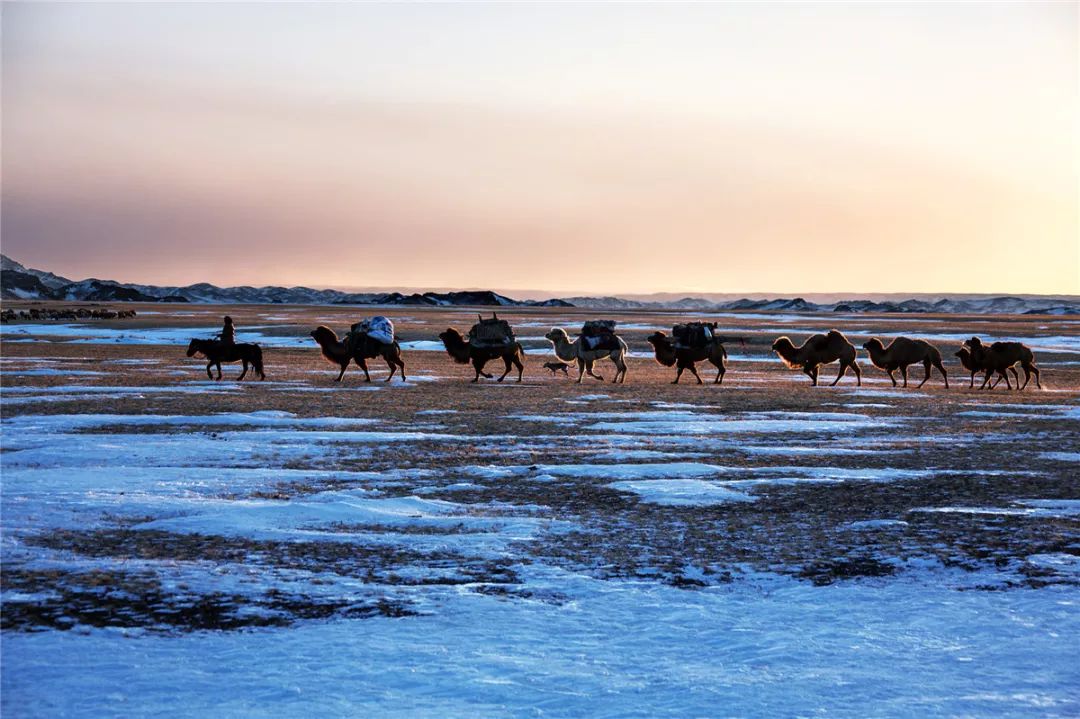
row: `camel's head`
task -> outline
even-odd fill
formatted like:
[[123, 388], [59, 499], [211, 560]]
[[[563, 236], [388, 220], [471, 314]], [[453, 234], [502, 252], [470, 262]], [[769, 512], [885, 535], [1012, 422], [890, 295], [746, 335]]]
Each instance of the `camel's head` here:
[[655, 347], [659, 345], [669, 344], [667, 336], [663, 331], [656, 331], [647, 337], [645, 340]]
[[883, 345], [881, 341], [877, 338], [872, 338], [863, 344], [862, 347], [869, 352], [879, 351], [883, 349]]
[[568, 342], [569, 338], [565, 330], [561, 328], [552, 328], [549, 332], [545, 334], [545, 338], [554, 343], [563, 342]]
[[325, 326], [320, 326], [310, 332], [310, 336], [321, 346], [338, 342], [336, 332]]
[[963, 344], [968, 347], [972, 349], [977, 349], [982, 347], [982, 343], [979, 337], [973, 336]]
[[793, 348], [793, 345], [789, 337], [783, 336], [774, 341], [771, 347], [772, 350], [777, 352]]
[[439, 339], [446, 345], [464, 343], [465, 340], [459, 331], [453, 328], [447, 328], [446, 330], [438, 334]]

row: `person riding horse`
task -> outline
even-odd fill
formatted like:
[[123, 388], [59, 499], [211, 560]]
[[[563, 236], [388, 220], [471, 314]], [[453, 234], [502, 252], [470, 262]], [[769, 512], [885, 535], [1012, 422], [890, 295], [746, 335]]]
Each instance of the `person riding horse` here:
[[222, 331], [218, 336], [220, 342], [223, 347], [230, 347], [236, 344], [235, 337], [235, 329], [232, 318], [229, 316], [224, 316], [224, 323]]

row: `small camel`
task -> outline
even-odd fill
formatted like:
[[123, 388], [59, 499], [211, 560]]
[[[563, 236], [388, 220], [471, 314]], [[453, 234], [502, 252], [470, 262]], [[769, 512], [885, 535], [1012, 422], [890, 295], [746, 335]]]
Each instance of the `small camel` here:
[[[972, 389], [976, 373], [986, 370], [986, 368], [981, 366], [976, 363], [969, 348], [965, 344], [953, 355], [958, 357], [963, 367], [970, 372], [970, 378], [969, 389]], [[1014, 367], [1009, 367], [1007, 370], [1012, 372], [1017, 385], [1019, 385], [1018, 373]], [[1003, 374], [999, 372], [999, 377], [991, 385], [991, 390], [998, 385], [1001, 381]]]
[[584, 374], [602, 381], [603, 377], [593, 371], [594, 362], [605, 357], [610, 358], [617, 368], [613, 383], [624, 383], [627, 369], [625, 358], [629, 348], [622, 338], [617, 336], [618, 345], [617, 349], [605, 349], [589, 350], [585, 348], [584, 340], [580, 336], [571, 342], [565, 330], [561, 328], [553, 328], [545, 336], [553, 345], [556, 356], [563, 362], [576, 363], [578, 367], [578, 378], [577, 383], [581, 385]]
[[1041, 389], [1039, 369], [1035, 366], [1033, 354], [1030, 348], [1019, 342], [995, 342], [988, 347], [977, 337], [973, 337], [964, 344], [970, 349], [974, 362], [984, 368], [986, 372], [981, 389], [985, 388], [994, 372], [1004, 376], [1008, 389], [1012, 389], [1005, 370], [1014, 367], [1018, 362], [1025, 373], [1025, 381], [1021, 386], [1017, 376], [1017, 390], [1023, 390], [1027, 385], [1033, 373], [1035, 377], [1037, 388]]
[[678, 384], [684, 370], [689, 370], [697, 380], [698, 384], [703, 383], [695, 368], [696, 362], [708, 361], [718, 369], [714, 384], [721, 384], [726, 373], [725, 363], [727, 354], [720, 338], [712, 339], [706, 346], [698, 348], [677, 347], [663, 331], [657, 331], [645, 339], [653, 346], [656, 361], [665, 367], [677, 366], [676, 378], [671, 384]]
[[476, 384], [481, 376], [490, 379], [494, 375], [482, 371], [487, 362], [496, 359], [502, 359], [505, 367], [504, 373], [496, 380], [501, 383], [510, 371], [512, 366], [518, 369], [518, 382], [522, 382], [524, 351], [520, 343], [514, 342], [499, 346], [475, 346], [455, 329], [449, 328], [438, 335], [444, 345], [449, 356], [458, 364], [472, 364], [476, 373], [472, 382]]
[[925, 372], [924, 378], [916, 388], [921, 388], [931, 376], [932, 367], [938, 369], [944, 379], [945, 386], [948, 390], [948, 375], [942, 363], [941, 353], [935, 346], [921, 339], [912, 339], [902, 336], [894, 339], [886, 348], [878, 338], [872, 338], [862, 346], [868, 353], [873, 365], [887, 372], [894, 387], [898, 385], [893, 372], [899, 369], [903, 379], [903, 387], [907, 387], [907, 371], [909, 366], [915, 364], [923, 364]]
[[856, 361], [857, 352], [855, 348], [840, 331], [834, 329], [825, 334], [812, 335], [801, 347], [795, 347], [788, 337], [783, 336], [774, 341], [772, 348], [790, 369], [800, 369], [811, 378], [813, 386], [817, 386], [819, 365], [840, 361], [839, 373], [830, 386], [834, 386], [846, 373], [849, 367], [853, 370], [857, 380], [857, 386], [861, 386], [861, 372]]
[[327, 326], [319, 326], [309, 334], [319, 344], [323, 357], [331, 363], [339, 366], [340, 371], [335, 381], [339, 383], [352, 360], [364, 371], [366, 383], [371, 381], [366, 360], [381, 356], [389, 366], [390, 374], [385, 380], [389, 382], [400, 367], [402, 381], [406, 381], [405, 365], [401, 358], [400, 345], [395, 341], [388, 344], [369, 337], [359, 338], [348, 337], [344, 340], [339, 340], [335, 332]]

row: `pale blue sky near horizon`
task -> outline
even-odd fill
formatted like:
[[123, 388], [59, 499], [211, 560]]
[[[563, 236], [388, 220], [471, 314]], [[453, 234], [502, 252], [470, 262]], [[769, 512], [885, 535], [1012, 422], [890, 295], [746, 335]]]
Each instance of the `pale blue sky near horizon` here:
[[3, 251], [21, 262], [64, 274], [160, 284], [297, 284], [325, 286], [545, 288], [555, 293], [740, 292], [1079, 292], [1077, 7], [1075, 3], [760, 4], [680, 3], [214, 4], [4, 4], [0, 11], [3, 70]]

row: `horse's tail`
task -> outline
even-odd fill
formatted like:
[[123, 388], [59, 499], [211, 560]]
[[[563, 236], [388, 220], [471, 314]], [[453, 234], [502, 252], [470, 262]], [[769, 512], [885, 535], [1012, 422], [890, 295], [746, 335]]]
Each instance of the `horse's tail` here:
[[252, 344], [252, 350], [251, 363], [261, 379], [265, 379], [263, 360], [261, 347], [257, 344]]

